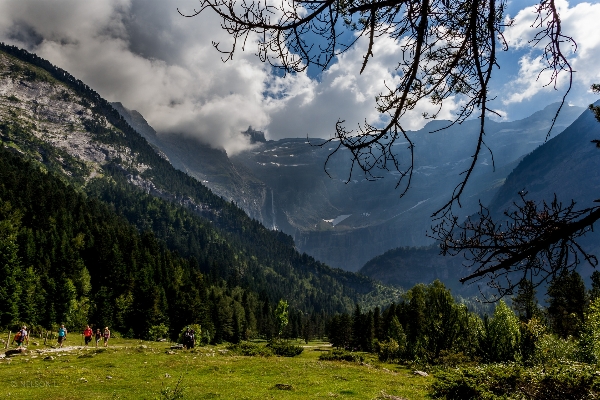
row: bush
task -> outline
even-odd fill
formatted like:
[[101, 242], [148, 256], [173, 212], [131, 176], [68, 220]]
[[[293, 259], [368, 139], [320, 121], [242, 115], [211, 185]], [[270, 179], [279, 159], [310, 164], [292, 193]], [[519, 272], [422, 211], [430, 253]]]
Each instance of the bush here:
[[545, 334], [535, 343], [535, 350], [533, 358], [533, 362], [535, 365], [539, 364], [544, 365], [567, 361], [576, 361], [578, 354], [577, 342], [571, 337], [564, 339], [552, 334]]
[[232, 344], [227, 347], [232, 353], [243, 356], [255, 356], [268, 357], [274, 355], [270, 348], [264, 346], [249, 342], [241, 342], [237, 344]]
[[470, 357], [466, 355], [461, 352], [456, 353], [451, 351], [445, 350], [441, 350], [439, 357], [434, 360], [434, 363], [442, 367], [450, 367], [454, 368], [461, 365], [473, 364], [474, 362]]
[[475, 367], [459, 368], [438, 373], [432, 387], [432, 397], [448, 399], [488, 399], [503, 398], [553, 400], [596, 398], [600, 393], [600, 377], [595, 372], [595, 368], [591, 365], [570, 362], [550, 367], [543, 367], [525, 368], [516, 364], [491, 364]]
[[400, 347], [395, 339], [391, 338], [389, 340], [378, 343], [378, 356], [380, 361], [386, 362], [390, 362], [395, 361], [400, 359], [401, 355]]
[[363, 362], [364, 358], [360, 355], [349, 351], [337, 349], [320, 355], [318, 360], [329, 361], [338, 361], [359, 362]]
[[155, 341], [161, 338], [166, 338], [168, 334], [169, 328], [163, 323], [160, 324], [151, 326], [148, 333], [148, 339], [151, 340]]
[[293, 357], [298, 355], [302, 353], [304, 349], [303, 347], [291, 344], [291, 343], [280, 341], [270, 341], [267, 345], [275, 355], [289, 357]]

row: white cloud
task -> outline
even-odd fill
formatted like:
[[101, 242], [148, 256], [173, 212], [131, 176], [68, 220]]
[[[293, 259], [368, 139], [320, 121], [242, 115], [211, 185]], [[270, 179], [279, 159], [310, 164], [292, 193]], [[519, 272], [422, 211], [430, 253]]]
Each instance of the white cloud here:
[[[322, 74], [320, 82], [311, 81], [304, 75], [292, 77], [292, 85], [303, 89], [289, 90], [287, 97], [270, 105], [269, 112], [271, 119], [268, 132], [278, 132], [283, 137], [322, 137], [329, 138], [335, 131], [335, 125], [338, 120], [344, 120], [346, 129], [355, 129], [366, 121], [371, 124], [383, 124], [386, 118], [375, 110], [375, 98], [378, 94], [386, 92], [386, 85], [394, 87], [399, 83], [399, 78], [394, 68], [397, 64], [400, 47], [398, 43], [386, 37], [381, 37], [375, 43], [373, 50], [374, 54], [363, 73], [359, 74], [367, 47], [367, 39], [361, 38], [353, 48], [338, 57], [338, 61]], [[437, 107], [424, 101], [402, 118], [403, 128], [411, 130], [421, 128], [427, 121], [422, 118], [422, 112], [437, 113]], [[451, 119], [451, 113], [456, 110], [457, 104], [450, 98], [444, 105], [442, 112], [438, 114], [438, 119]], [[283, 87], [286, 83], [280, 83], [278, 87]]]
[[[576, 49], [566, 41], [562, 50], [567, 57], [575, 72], [573, 76], [573, 88], [569, 101], [580, 104], [584, 104], [591, 101], [588, 90], [591, 84], [600, 81], [600, 70], [597, 66], [600, 62], [600, 36], [594, 32], [596, 21], [600, 20], [600, 4], [587, 2], [571, 5], [565, 0], [558, 0], [557, 4], [562, 24], [562, 32], [573, 38], [577, 45]], [[539, 75], [540, 71], [547, 65], [541, 57], [543, 47], [547, 43], [543, 41], [532, 48], [531, 40], [537, 31], [533, 26], [536, 18], [535, 7], [529, 7], [520, 11], [515, 17], [515, 22], [514, 26], [506, 30], [505, 35], [512, 49], [526, 51], [519, 59], [519, 70], [517, 78], [505, 87], [505, 92], [510, 93], [503, 98], [503, 104], [519, 103], [532, 99], [537, 95], [548, 94], [552, 95], [555, 90], [554, 84], [550, 84], [551, 72], [546, 71]], [[556, 87], [559, 93], [564, 93], [568, 84], [568, 73], [562, 73], [559, 77]]]
[[239, 133], [249, 125], [265, 126], [269, 119], [263, 107], [264, 99], [262, 95], [268, 76], [265, 66], [250, 52], [236, 54], [235, 62], [223, 63], [218, 52], [212, 48], [211, 41], [219, 41], [226, 46], [231, 40], [220, 28], [217, 20], [204, 17], [184, 18], [177, 13], [177, 7], [191, 10], [199, 3], [188, 0], [166, 2], [152, 1], [107, 0], [100, 2], [83, 2], [75, 0], [45, 1], [0, 0], [0, 34], [4, 41], [25, 47], [68, 71], [91, 86], [110, 101], [122, 101], [126, 107], [139, 110], [158, 132], [175, 132], [190, 135], [233, 153], [247, 147], [248, 143]]
[[[338, 119], [344, 120], [347, 128], [352, 129], [363, 123], [382, 124], [386, 119], [375, 111], [375, 97], [398, 82], [396, 71], [400, 49], [399, 44], [382, 36], [375, 43], [374, 54], [363, 74], [359, 75], [367, 45], [363, 37], [316, 80], [304, 73], [278, 77], [255, 56], [256, 48], [251, 37], [245, 52], [238, 51], [232, 61], [223, 64], [220, 54], [210, 44], [215, 40], [225, 49], [233, 41], [220, 27], [220, 19], [211, 11], [190, 19], [179, 16], [177, 8], [188, 14], [200, 5], [197, 0], [108, 0], [88, 2], [77, 0], [0, 0], [0, 40], [27, 48], [80, 78], [110, 101], [121, 101], [127, 108], [139, 110], [158, 132], [175, 132], [189, 135], [233, 153], [247, 147], [249, 143], [239, 134], [249, 126], [266, 130], [269, 138], [298, 137], [331, 137]], [[587, 89], [590, 83], [599, 81], [600, 36], [588, 31], [600, 17], [600, 5], [584, 3], [571, 7], [562, 0], [564, 32], [571, 32], [580, 46], [573, 59], [577, 82]], [[519, 76], [502, 91], [499, 101], [505, 99], [503, 108], [531, 99], [548, 89], [535, 82], [536, 52], [527, 52], [521, 59]], [[518, 13], [516, 26], [506, 32], [514, 48], [527, 49], [527, 35], [531, 33], [532, 13], [527, 9]], [[437, 113], [437, 108], [425, 101], [402, 118], [405, 129], [418, 129], [426, 122], [421, 116], [422, 112]], [[448, 98], [438, 119], [451, 119], [459, 105], [458, 100]], [[576, 96], [571, 101], [582, 104]]]

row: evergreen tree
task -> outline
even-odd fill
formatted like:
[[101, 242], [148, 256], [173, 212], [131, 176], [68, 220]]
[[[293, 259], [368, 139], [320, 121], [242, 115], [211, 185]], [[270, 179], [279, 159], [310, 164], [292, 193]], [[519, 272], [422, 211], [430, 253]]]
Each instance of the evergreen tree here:
[[596, 270], [592, 273], [591, 278], [591, 288], [589, 292], [588, 291], [588, 296], [590, 300], [590, 302], [594, 302], [596, 299], [600, 297], [600, 271]]
[[579, 273], [575, 271], [565, 271], [552, 280], [548, 289], [548, 308], [547, 308], [550, 324], [554, 332], [563, 338], [570, 336], [577, 336], [584, 318], [584, 313], [586, 305], [586, 293], [584, 283]]
[[19, 283], [19, 278], [21, 275], [21, 263], [18, 254], [17, 234], [20, 223], [20, 214], [12, 210], [10, 203], [6, 202], [0, 202], [0, 326], [6, 326], [19, 320], [19, 310], [21, 299], [21, 287]]
[[521, 321], [526, 322], [539, 313], [538, 302], [536, 296], [536, 291], [531, 281], [524, 278], [519, 282], [517, 295], [512, 298], [512, 307]]

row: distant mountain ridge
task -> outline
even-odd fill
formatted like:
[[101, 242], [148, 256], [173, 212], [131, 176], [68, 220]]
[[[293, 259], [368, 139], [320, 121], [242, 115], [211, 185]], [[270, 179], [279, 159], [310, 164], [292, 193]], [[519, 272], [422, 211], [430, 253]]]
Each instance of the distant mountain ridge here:
[[[431, 214], [447, 201], [470, 157], [478, 132], [478, 121], [470, 121], [445, 129], [451, 121], [431, 121], [423, 129], [410, 133], [415, 145], [415, 168], [412, 187], [402, 200], [393, 188], [396, 177], [392, 171], [376, 182], [368, 182], [358, 174], [349, 181], [350, 161], [344, 151], [329, 161], [327, 172], [334, 178], [329, 178], [323, 169], [332, 145], [321, 147], [322, 139], [283, 139], [276, 141], [255, 141], [255, 148], [228, 158], [225, 153], [180, 136], [157, 134], [137, 113], [117, 104], [117, 108], [125, 118], [179, 169], [201, 180], [216, 193], [240, 206], [251, 216], [270, 228], [281, 230], [293, 236], [298, 248], [327, 263], [346, 270], [357, 270], [372, 257], [399, 246], [421, 246], [431, 244], [425, 233], [431, 222]], [[486, 142], [494, 153], [495, 171], [489, 153], [484, 152], [462, 199], [463, 207], [460, 211], [463, 217], [477, 211], [478, 202], [489, 203], [504, 180], [523, 156], [545, 141], [558, 105], [552, 104], [524, 119], [510, 122], [487, 121]], [[566, 107], [559, 116], [552, 132], [558, 132], [570, 124], [584, 109], [579, 107]]]
[[[474, 150], [478, 129], [478, 121], [468, 121], [434, 133], [429, 133], [449, 125], [450, 121], [431, 121], [421, 130], [409, 133], [415, 144], [415, 157], [414, 174], [410, 189], [401, 200], [395, 187], [396, 171], [380, 172], [384, 178], [370, 183], [358, 172], [347, 182], [351, 164], [347, 152], [342, 150], [326, 164], [331, 180], [324, 170], [325, 162], [335, 143], [320, 147], [322, 139], [284, 139], [260, 144], [256, 148], [230, 157], [234, 164], [243, 166], [267, 185], [267, 207], [270, 200], [274, 226], [293, 236], [299, 249], [334, 266], [349, 270], [357, 270], [371, 258], [390, 249], [403, 246], [424, 246], [432, 243], [425, 233], [431, 223], [430, 215], [448, 200]], [[492, 158], [485, 149], [462, 198], [461, 216], [469, 215], [477, 210], [479, 199], [486, 205], [522, 157], [544, 142], [558, 105], [553, 104], [523, 120], [507, 122], [486, 121], [486, 142], [494, 153], [495, 171], [492, 167]], [[584, 109], [579, 107], [566, 107], [559, 117], [553, 131], [557, 133], [571, 123]], [[343, 216], [345, 218], [334, 226], [331, 222]]]
[[[600, 150], [590, 141], [600, 138], [600, 125], [589, 110], [585, 110], [573, 123], [556, 136], [524, 157], [499, 188], [489, 204], [489, 210], [497, 221], [502, 219], [505, 211], [514, 209], [514, 203], [520, 204], [519, 192], [527, 192], [527, 200], [552, 202], [555, 194], [559, 202], [569, 205], [572, 200], [576, 202], [576, 210], [594, 205], [593, 201], [600, 198]], [[466, 271], [461, 267], [462, 257], [441, 257], [437, 248], [405, 249], [400, 248], [389, 251], [368, 261], [359, 272], [365, 275], [389, 284], [412, 285], [425, 279], [452, 271], [456, 272], [456, 278], [466, 275]], [[600, 235], [596, 227], [595, 232], [590, 232], [580, 240], [580, 244], [590, 253], [600, 256]], [[586, 263], [582, 263], [580, 270], [585, 279], [589, 276], [592, 270]], [[408, 265], [412, 265], [415, 270], [409, 270]], [[466, 290], [459, 286], [455, 290]]]

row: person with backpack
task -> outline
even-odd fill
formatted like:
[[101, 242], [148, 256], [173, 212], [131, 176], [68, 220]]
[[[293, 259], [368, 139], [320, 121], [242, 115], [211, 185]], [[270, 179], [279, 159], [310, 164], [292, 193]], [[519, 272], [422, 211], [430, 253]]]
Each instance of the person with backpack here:
[[62, 324], [58, 331], [58, 347], [61, 348], [62, 348], [63, 344], [67, 337], [67, 329], [66, 329], [64, 324]]
[[99, 328], [97, 328], [95, 335], [96, 349], [98, 346], [98, 344], [102, 337], [102, 334]]
[[103, 334], [104, 342], [104, 347], [107, 347], [107, 344], [110, 337], [110, 329], [109, 331], [108, 327], [105, 327]]
[[183, 347], [186, 349], [190, 349], [192, 346], [192, 336], [191, 329], [188, 327], [187, 327], [185, 333], [184, 331], [183, 340]]
[[19, 347], [21, 347], [24, 342], [26, 342], [28, 346], [29, 342], [28, 341], [28, 333], [26, 325], [25, 327], [24, 325], [20, 331], [21, 335], [20, 338], [20, 342]]
[[85, 342], [85, 346], [88, 346], [89, 342], [91, 342], [93, 334], [93, 330], [91, 329], [89, 325], [86, 325], [88, 326], [84, 329], [83, 334]]
[[23, 326], [15, 335], [12, 342], [16, 342], [18, 348], [22, 347], [23, 343], [26, 339], [28, 344], [28, 334], [26, 328], [26, 326]]

